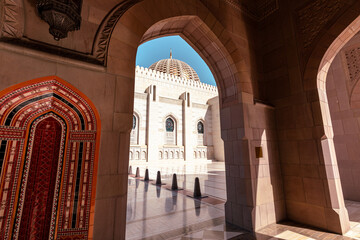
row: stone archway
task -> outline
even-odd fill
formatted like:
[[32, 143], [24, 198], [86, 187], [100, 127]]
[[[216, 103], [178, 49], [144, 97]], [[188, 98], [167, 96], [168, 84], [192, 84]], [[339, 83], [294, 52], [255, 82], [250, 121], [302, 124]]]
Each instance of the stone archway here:
[[151, 26], [144, 34], [140, 42], [140, 44], [153, 39], [165, 36], [174, 35], [179, 35], [197, 51], [207, 64], [212, 72], [218, 85], [219, 93], [219, 98], [222, 100], [220, 104], [223, 102], [228, 102], [236, 99], [239, 91], [236, 87], [237, 76], [233, 73], [236, 72], [232, 58], [227, 55], [228, 51], [227, 50], [216, 36], [198, 16], [179, 16], [166, 19], [158, 22]]
[[[345, 200], [356, 201], [360, 201], [360, 192], [356, 190], [360, 188], [360, 167], [358, 163], [360, 152], [359, 126], [358, 126], [360, 106], [359, 102], [360, 96], [360, 89], [359, 78], [357, 74], [357, 69], [359, 65], [357, 56], [360, 37], [358, 32], [339, 52], [333, 60], [326, 76], [326, 92], [331, 119], [331, 124], [334, 136], [333, 137], [337, 163], [339, 170], [343, 195]], [[349, 213], [350, 220], [353, 216]]]
[[[226, 207], [226, 218], [228, 222], [233, 223], [246, 229], [253, 231], [284, 218], [283, 209], [281, 184], [272, 184], [272, 177], [281, 182], [281, 177], [276, 173], [274, 177], [266, 175], [259, 182], [257, 173], [259, 162], [254, 155], [253, 128], [259, 128], [270, 131], [273, 127], [270, 122], [256, 124], [252, 124], [248, 121], [250, 112], [262, 118], [270, 117], [274, 114], [273, 110], [269, 110], [261, 104], [254, 104], [253, 93], [253, 83], [251, 78], [249, 50], [246, 46], [234, 42], [230, 34], [206, 7], [199, 1], [160, 1], [146, 0], [130, 6], [121, 4], [117, 5], [102, 22], [94, 47], [94, 52], [98, 52], [104, 58], [109, 72], [117, 74], [117, 84], [122, 87], [117, 89], [117, 95], [114, 120], [119, 122], [123, 149], [127, 147], [133, 110], [133, 102], [135, 63], [137, 48], [139, 44], [150, 39], [176, 34], [180, 35], [200, 54], [210, 67], [219, 87], [222, 136], [225, 147], [225, 163], [228, 169], [238, 169], [231, 174], [227, 172], [227, 185], [228, 193]], [[122, 224], [117, 226], [116, 237], [125, 231], [125, 220], [119, 220]], [[120, 162], [128, 163], [129, 153], [124, 151], [120, 153]], [[103, 229], [97, 229], [95, 224], [95, 235], [99, 237]], [[274, 142], [269, 152], [275, 151], [278, 146]], [[269, 164], [277, 164], [274, 157], [270, 157]], [[240, 196], [236, 196], [234, 192], [238, 192]], [[261, 215], [264, 221], [259, 221]], [[269, 191], [262, 191], [263, 187]], [[124, 211], [126, 205], [122, 204]], [[267, 219], [267, 215], [273, 216]], [[242, 214], [232, 214], [233, 212]], [[123, 181], [126, 181], [125, 175]]]
[[1, 157], [0, 200], [5, 209], [1, 212], [0, 231], [1, 239], [26, 239], [30, 238], [39, 239], [46, 238], [55, 239], [82, 238], [91, 238], [93, 230], [94, 209], [100, 129], [99, 116], [96, 109], [89, 99], [69, 84], [55, 76], [51, 76], [24, 82], [8, 88], [0, 92], [0, 101]]
[[[350, 227], [348, 215], [344, 202], [334, 144], [333, 139], [334, 136], [326, 91], [326, 80], [329, 68], [334, 58], [349, 39], [355, 35], [360, 29], [360, 19], [355, 9], [359, 10], [360, 6], [359, 2], [355, 2], [351, 7], [353, 10], [341, 15], [336, 20], [327, 19], [328, 23], [332, 20], [331, 25], [321, 31], [322, 35], [313, 39], [314, 41], [310, 43], [311, 49], [309, 56], [303, 55], [305, 64], [303, 70], [303, 88], [308, 97], [307, 101], [310, 107], [315, 127], [317, 130], [313, 132], [312, 141], [316, 143], [317, 147], [312, 152], [317, 154], [319, 163], [316, 171], [320, 171], [324, 173], [320, 178], [318, 190], [324, 191], [327, 200], [324, 206], [323, 220], [318, 223], [310, 223], [334, 232], [341, 233], [345, 233]], [[343, 9], [349, 7], [341, 5], [333, 9], [336, 14], [339, 9]], [[306, 219], [296, 216], [295, 219], [303, 222]], [[334, 4], [329, 2], [328, 4]], [[295, 209], [290, 211], [296, 211]]]

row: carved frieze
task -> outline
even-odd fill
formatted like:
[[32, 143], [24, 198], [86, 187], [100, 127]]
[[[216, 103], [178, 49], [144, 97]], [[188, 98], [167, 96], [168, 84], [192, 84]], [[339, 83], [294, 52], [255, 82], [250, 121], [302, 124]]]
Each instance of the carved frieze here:
[[113, 31], [118, 21], [123, 14], [129, 9], [137, 3], [144, 0], [125, 0], [113, 8], [105, 18], [99, 27], [98, 31], [93, 47], [93, 54], [97, 60], [101, 61], [106, 66], [106, 58], [110, 40]]
[[23, 35], [24, 16], [23, 13], [23, 5], [22, 0], [4, 0], [0, 1], [0, 11], [1, 9], [0, 16], [0, 38], [21, 38]]
[[279, 5], [278, 0], [240, 0], [222, 0], [236, 9], [242, 12], [254, 20], [258, 22], [262, 21], [263, 20], [279, 9]]

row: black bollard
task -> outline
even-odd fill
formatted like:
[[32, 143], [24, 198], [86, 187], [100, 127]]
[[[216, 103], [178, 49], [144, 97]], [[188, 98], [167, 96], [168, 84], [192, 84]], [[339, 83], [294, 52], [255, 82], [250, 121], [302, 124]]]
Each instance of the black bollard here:
[[149, 179], [149, 172], [147, 168], [145, 171], [145, 176], [143, 180], [142, 181], [146, 182], [153, 181]]
[[132, 166], [129, 166], [128, 174], [131, 175], [132, 173]]
[[140, 171], [139, 168], [140, 167], [137, 167], [136, 172], [135, 178], [139, 178], [140, 176], [140, 172], [138, 171]]
[[193, 197], [196, 198], [200, 198], [202, 197], [201, 192], [200, 186], [199, 179], [197, 176], [195, 179], [194, 190]]
[[161, 185], [162, 183], [161, 182], [161, 178], [160, 171], [157, 172], [156, 185]]
[[145, 176], [144, 181], [149, 181], [149, 176], [148, 169], [146, 169], [145, 172]]
[[173, 175], [172, 184], [171, 188], [166, 188], [169, 190], [175, 191], [182, 190], [184, 189], [178, 187], [177, 180], [177, 175], [174, 173]]
[[172, 185], [171, 189], [174, 190], [178, 190], [177, 177], [175, 173], [173, 175]]
[[156, 183], [152, 185], [159, 185], [157, 186], [161, 185], [165, 185], [165, 184], [161, 182], [161, 178], [160, 171], [158, 171], [157, 174]]
[[197, 176], [195, 179], [194, 190], [193, 195], [186, 195], [190, 197], [199, 199], [209, 197], [201, 194], [200, 185], [199, 179]]

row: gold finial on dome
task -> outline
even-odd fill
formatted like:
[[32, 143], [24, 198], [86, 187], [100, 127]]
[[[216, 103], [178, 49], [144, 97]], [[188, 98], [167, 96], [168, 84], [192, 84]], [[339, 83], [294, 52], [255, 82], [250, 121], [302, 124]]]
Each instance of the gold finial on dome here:
[[172, 59], [172, 49], [170, 49], [170, 59]]

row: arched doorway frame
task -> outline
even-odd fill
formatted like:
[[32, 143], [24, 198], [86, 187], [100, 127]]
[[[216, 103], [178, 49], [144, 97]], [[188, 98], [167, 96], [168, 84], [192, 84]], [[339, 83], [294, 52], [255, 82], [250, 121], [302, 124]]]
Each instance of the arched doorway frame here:
[[[57, 209], [59, 201], [54, 201], [54, 199], [59, 199], [60, 184], [64, 167], [64, 159], [66, 151], [66, 140], [68, 136], [68, 122], [51, 110], [49, 110], [44, 113], [37, 114], [28, 122], [30, 123], [27, 129], [27, 136], [25, 139], [25, 146], [28, 146], [24, 149], [22, 167], [19, 169], [24, 169], [22, 175], [19, 180], [21, 188], [19, 193], [19, 197], [16, 206], [14, 226], [12, 233], [12, 238], [32, 238], [39, 231], [32, 225], [38, 224], [42, 225], [42, 236], [48, 232], [51, 240], [55, 234], [53, 226], [57, 223], [52, 215], [58, 215], [54, 209]], [[59, 157], [54, 161], [57, 161], [55, 175], [56, 179], [55, 183], [50, 180], [50, 195], [40, 197], [42, 198], [51, 197], [53, 203], [52, 206], [43, 206], [39, 203], [37, 208], [42, 208], [51, 213], [50, 217], [45, 215], [45, 219], [37, 218], [35, 224], [30, 219], [26, 219], [27, 215], [31, 212], [35, 204], [26, 205], [26, 198], [30, 198], [30, 201], [37, 200], [32, 196], [27, 196], [30, 193], [39, 191], [35, 188], [31, 189], [29, 185], [31, 177], [37, 179], [36, 175], [39, 175], [44, 174], [44, 170], [34, 162], [35, 145], [41, 145], [35, 139], [36, 137], [37, 127], [49, 118], [53, 118], [61, 127], [61, 138], [59, 141]], [[40, 159], [41, 152], [45, 150], [41, 148], [35, 156], [36, 161]], [[32, 176], [30, 169], [36, 170], [36, 174]], [[28, 214], [23, 214], [27, 210]], [[43, 161], [43, 164], [49, 164]], [[36, 180], [34, 184], [38, 184]], [[49, 220], [49, 223], [44, 222]], [[45, 175], [44, 177], [50, 177]]]
[[312, 114], [314, 117], [317, 130], [314, 136], [319, 142], [319, 155], [321, 165], [326, 165], [323, 180], [329, 193], [327, 198], [328, 217], [334, 217], [331, 223], [326, 223], [328, 230], [339, 233], [345, 233], [350, 227], [349, 219], [347, 211], [345, 207], [344, 199], [340, 181], [339, 171], [337, 163], [336, 154], [333, 139], [334, 135], [326, 91], [326, 82], [327, 74], [333, 60], [342, 48], [360, 29], [360, 17], [356, 11], [360, 11], [360, 2], [356, 1], [351, 7], [352, 10], [338, 17], [332, 24], [322, 31], [322, 35], [314, 45], [313, 51], [307, 60], [304, 68], [303, 77], [303, 87], [311, 104]]
[[[76, 212], [76, 216], [72, 220], [83, 236], [92, 238], [95, 201], [97, 172], [101, 124], [98, 112], [91, 100], [70, 84], [56, 76], [49, 76], [20, 83], [0, 91], [0, 102], [1, 108], [0, 127], [3, 133], [2, 140], [10, 140], [8, 150], [1, 162], [3, 167], [10, 171], [9, 164], [17, 165], [17, 170], [9, 175], [13, 182], [14, 187], [10, 186], [12, 193], [6, 192], [16, 200], [8, 205], [11, 212], [5, 211], [6, 223], [2, 225], [0, 233], [3, 238], [14, 237], [18, 234], [20, 218], [14, 207], [23, 202], [24, 194], [20, 194], [26, 187], [26, 183], [20, 184], [22, 176], [19, 170], [23, 169], [24, 164], [30, 161], [28, 157], [24, 160], [29, 147], [28, 142], [33, 138], [30, 134], [30, 125], [37, 119], [50, 114], [61, 118], [66, 126], [67, 131], [63, 151], [64, 160], [62, 164], [62, 170], [58, 171], [57, 179], [59, 186], [58, 198], [54, 202], [62, 203], [66, 202], [65, 193], [68, 189], [64, 179], [66, 175], [70, 176], [69, 168], [72, 160], [76, 166], [76, 158], [71, 157], [70, 151], [78, 151], [71, 147], [79, 143], [84, 145], [83, 150], [83, 161], [78, 160], [75, 176], [80, 176], [80, 181], [75, 184], [82, 193], [78, 193], [78, 198], [72, 198], [73, 206], [72, 211]], [[51, 239], [55, 238], [70, 237], [64, 228], [62, 223], [66, 224], [66, 211], [63, 206], [53, 209], [56, 219], [52, 222], [50, 234]], [[4, 190], [5, 174], [2, 172], [0, 194]], [[11, 155], [12, 152], [18, 152], [23, 155]], [[9, 201], [2, 197], [1, 201]], [[85, 200], [85, 205], [79, 201]], [[80, 210], [79, 204], [85, 210]]]
[[[252, 130], [247, 120], [248, 115], [243, 113], [254, 106], [253, 93], [253, 82], [251, 78], [251, 62], [248, 45], [233, 41], [232, 36], [201, 1], [177, 0], [169, 2], [164, 0], [156, 1], [152, 0], [134, 1], [136, 2], [125, 1], [115, 6], [103, 20], [98, 30], [93, 49], [93, 54], [97, 57], [103, 58], [108, 71], [118, 75], [118, 83], [125, 87], [117, 91], [117, 102], [121, 102], [115, 111], [122, 114], [124, 123], [131, 122], [133, 110], [133, 100], [136, 54], [138, 46], [148, 40], [170, 35], [179, 35], [193, 47], [210, 67], [219, 88], [222, 137], [225, 143], [226, 153], [226, 164], [232, 165], [236, 164], [249, 166], [251, 161], [250, 142], [252, 135]], [[245, 197], [247, 202], [237, 199], [233, 193], [227, 196], [227, 213], [231, 213], [236, 208], [245, 214], [234, 216], [227, 214], [227, 221], [234, 223], [250, 230], [261, 227], [255, 219], [255, 215], [251, 211], [257, 211], [256, 204], [256, 175], [249, 174], [249, 181], [241, 180], [236, 187], [241, 187], [248, 190]], [[241, 155], [236, 155], [230, 151], [235, 146], [243, 150]], [[130, 124], [120, 130], [124, 135], [129, 136]], [[124, 152], [121, 156], [121, 161], [128, 163], [129, 154]], [[125, 224], [115, 229], [118, 234], [125, 232]], [[100, 233], [103, 229], [95, 229], [95, 235], [101, 237]], [[159, 6], [156, 11], [147, 11], [155, 6]], [[122, 104], [132, 100], [132, 104]], [[242, 35], [246, 43], [246, 35]], [[125, 150], [128, 143], [123, 144]], [[234, 184], [230, 185], [235, 188]]]

